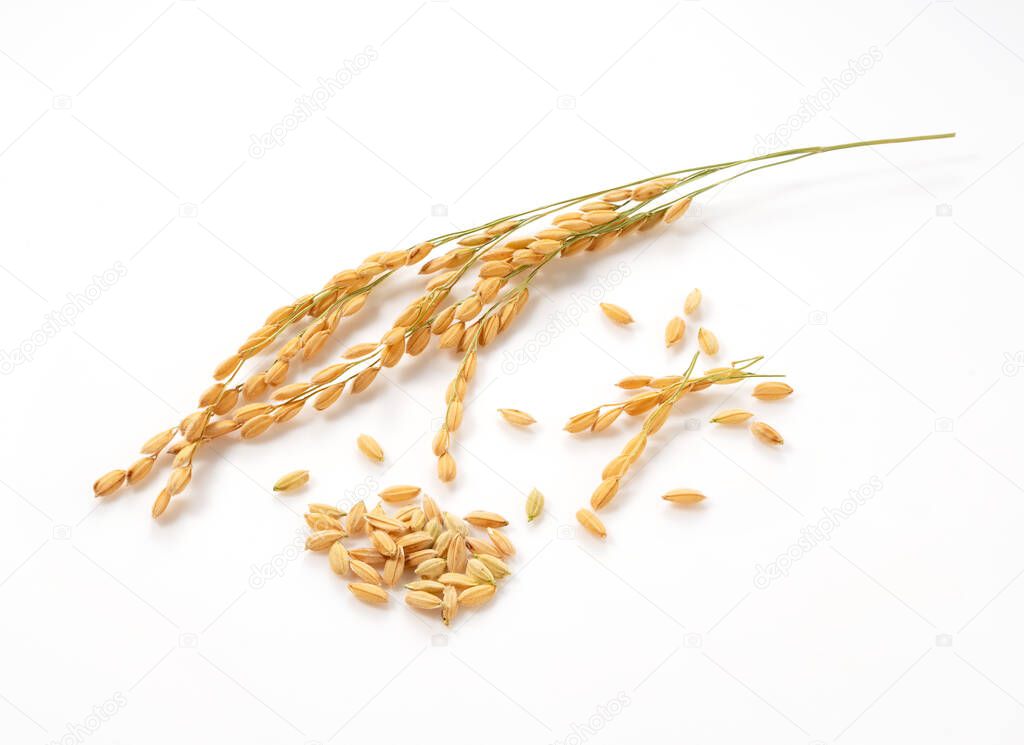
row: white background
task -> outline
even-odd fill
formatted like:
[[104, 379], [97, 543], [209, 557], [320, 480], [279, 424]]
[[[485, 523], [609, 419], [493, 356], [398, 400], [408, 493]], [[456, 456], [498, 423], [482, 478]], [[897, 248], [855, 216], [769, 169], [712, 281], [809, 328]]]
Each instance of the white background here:
[[[0, 728], [6, 743], [311, 743], [486, 738], [489, 743], [622, 742], [654, 737], [714, 743], [1020, 742], [1024, 734], [1024, 514], [1018, 413], [1024, 397], [1020, 227], [1024, 16], [1015, 4], [995, 2], [539, 2], [164, 3], [5, 3], [0, 15], [0, 295], [4, 360], [0, 543]], [[568, 259], [542, 279], [528, 313], [482, 357], [456, 454], [461, 474], [453, 486], [438, 484], [428, 443], [456, 360], [436, 352], [388, 372], [375, 391], [321, 416], [308, 412], [264, 441], [226, 444], [198, 459], [194, 484], [159, 523], [148, 516], [160, 477], [97, 504], [89, 485], [102, 471], [131, 462], [140, 442], [190, 411], [211, 370], [270, 310], [368, 255], [554, 199], [679, 167], [747, 156], [769, 136], [795, 147], [953, 130], [958, 139], [829, 154], [753, 176], [697, 204], [686, 220], [605, 253]], [[490, 605], [450, 628], [393, 600], [387, 611], [357, 604], [320, 556], [297, 551], [305, 501], [342, 501], [392, 483], [418, 483], [456, 512], [489, 507], [512, 516], [516, 574]], [[744, 389], [709, 392], [680, 407], [607, 513], [608, 542], [572, 532], [573, 516], [636, 423], [620, 423], [603, 436], [573, 439], [560, 430], [568, 415], [619, 396], [612, 383], [625, 374], [681, 371], [695, 341], [664, 351], [661, 331], [694, 285], [706, 295], [699, 321], [718, 332], [725, 360], [766, 354], [765, 370], [786, 373], [798, 393], [782, 403], [756, 403]], [[370, 46], [377, 58], [314, 116], [256, 159], [249, 140], [278, 124], [302, 96]], [[772, 452], [743, 432], [706, 424], [729, 392], [783, 432], [787, 445]], [[368, 309], [344, 341], [374, 340], [418, 284], [410, 275]], [[868, 497], [824, 540], [800, 546], [802, 531], [859, 490]], [[709, 494], [699, 510], [672, 509], [658, 495], [688, 485]], [[268, 486], [296, 467], [314, 474], [303, 493], [276, 498]], [[638, 322], [615, 328], [593, 307], [597, 296], [627, 306]], [[494, 414], [499, 406], [523, 408], [541, 421], [529, 431], [513, 431]], [[521, 519], [525, 494], [535, 485], [547, 495], [549, 510], [536, 525]], [[379, 468], [354, 450], [358, 432], [375, 434], [388, 454]], [[790, 551], [788, 574], [758, 588], [757, 570]], [[88, 293], [66, 325], [38, 334], [73, 295]]]

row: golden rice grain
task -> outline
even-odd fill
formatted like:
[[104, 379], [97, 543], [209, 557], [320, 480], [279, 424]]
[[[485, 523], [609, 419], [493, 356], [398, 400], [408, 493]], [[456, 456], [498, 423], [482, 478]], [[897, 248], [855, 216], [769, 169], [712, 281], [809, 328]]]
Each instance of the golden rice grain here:
[[401, 535], [408, 532], [409, 528], [405, 523], [382, 514], [377, 514], [376, 509], [372, 512], [366, 514], [366, 522], [372, 527], [387, 532]]
[[365, 390], [376, 378], [380, 371], [379, 367], [373, 366], [363, 370], [354, 377], [352, 383], [352, 393], [356, 394]]
[[684, 302], [684, 311], [687, 315], [691, 315], [696, 311], [700, 304], [702, 299], [702, 294], [700, 288], [695, 288], [688, 294]]
[[488, 536], [493, 544], [503, 555], [508, 556], [514, 555], [516, 551], [514, 546], [510, 540], [500, 531], [493, 527], [488, 527], [486, 530]]
[[527, 498], [525, 507], [527, 520], [531, 522], [538, 517], [543, 512], [544, 504], [544, 496], [537, 488], [532, 489]]
[[752, 394], [754, 397], [762, 400], [778, 400], [786, 397], [793, 393], [793, 388], [789, 385], [780, 381], [769, 381], [758, 384], [754, 387]]
[[632, 198], [632, 190], [627, 188], [617, 189], [607, 193], [601, 197], [602, 201], [612, 203], [626, 201]]
[[443, 593], [441, 610], [443, 623], [447, 626], [450, 626], [456, 615], [458, 607], [458, 591], [453, 585], [447, 585]]
[[591, 428], [592, 432], [601, 432], [611, 426], [624, 410], [622, 407], [613, 407], [601, 414], [594, 422]]
[[487, 554], [478, 554], [474, 557], [482, 562], [491, 572], [494, 577], [499, 579], [512, 573], [507, 564], [501, 558]]
[[371, 436], [364, 433], [359, 435], [357, 439], [357, 447], [366, 457], [378, 463], [383, 462], [384, 458], [384, 453], [382, 448], [378, 442]]
[[307, 537], [305, 546], [307, 550], [316, 551], [321, 551], [328, 550], [331, 545], [345, 537], [345, 533], [339, 530], [322, 530], [314, 533]]
[[611, 477], [602, 481], [593, 493], [590, 501], [591, 505], [594, 510], [600, 510], [613, 500], [617, 493], [619, 488], [620, 480], [618, 477]]
[[600, 308], [607, 317], [614, 322], [621, 325], [626, 325], [634, 322], [633, 317], [623, 308], [617, 305], [609, 303], [600, 303]]
[[455, 478], [457, 470], [456, 461], [450, 452], [444, 452], [438, 459], [437, 470], [439, 479], [443, 482], [447, 483], [451, 481]]
[[381, 530], [373, 530], [370, 535], [371, 545], [382, 555], [389, 558], [395, 556], [399, 549], [394, 539], [387, 533]]
[[320, 503], [309, 503], [308, 508], [309, 512], [323, 514], [331, 517], [338, 518], [345, 516], [346, 512], [334, 506]]
[[670, 224], [674, 222], [684, 215], [691, 205], [692, 198], [687, 197], [671, 205], [664, 213], [663, 219], [666, 224]]
[[363, 528], [365, 524], [366, 507], [364, 502], [361, 500], [354, 504], [348, 513], [346, 521], [347, 525], [347, 529], [349, 533], [354, 535], [360, 532]]
[[436, 580], [444, 585], [451, 585], [460, 588], [471, 587], [484, 581], [467, 573], [447, 572], [438, 577]]
[[381, 584], [382, 578], [375, 568], [368, 563], [355, 558], [350, 558], [350, 568], [357, 576], [365, 582], [377, 585]]
[[453, 513], [449, 512], [444, 512], [444, 518], [445, 524], [448, 529], [463, 537], [468, 536], [470, 532], [469, 525], [464, 519]]
[[465, 546], [474, 554], [481, 555], [483, 554], [490, 555], [500, 558], [502, 554], [493, 544], [486, 540], [473, 536], [469, 536], [464, 539]]
[[651, 384], [652, 379], [650, 376], [638, 375], [632, 375], [624, 378], [617, 382], [616, 385], [621, 388], [628, 390], [636, 389], [645, 387]]
[[465, 570], [469, 556], [466, 546], [466, 540], [460, 536], [456, 536], [450, 541], [445, 553], [445, 557], [448, 568], [451, 572], [462, 572]]
[[415, 573], [419, 576], [425, 579], [435, 579], [445, 573], [447, 569], [447, 563], [445, 559], [440, 557], [424, 560], [415, 567]]
[[309, 388], [310, 384], [306, 382], [300, 382], [283, 386], [273, 393], [273, 399], [283, 401], [291, 399], [306, 392]]
[[383, 567], [387, 559], [374, 548], [370, 547], [358, 547], [350, 549], [349, 553], [352, 560], [357, 560], [373, 567]]
[[382, 588], [374, 584], [362, 582], [350, 583], [348, 587], [355, 597], [365, 602], [379, 604], [388, 602], [388, 593]]
[[397, 546], [410, 553], [431, 547], [433, 544], [434, 538], [427, 532], [421, 531], [405, 534], [396, 541]]
[[153, 518], [159, 517], [165, 510], [168, 505], [171, 498], [170, 492], [164, 487], [158, 495], [152, 507], [151, 513]]
[[591, 511], [587, 509], [581, 509], [576, 512], [576, 517], [579, 523], [590, 532], [603, 539], [608, 535], [605, 527], [598, 517]]
[[340, 519], [317, 513], [307, 513], [303, 516], [307, 524], [312, 531], [331, 530], [339, 530], [343, 531], [347, 534], [342, 525]]
[[493, 597], [496, 591], [496, 586], [493, 584], [482, 584], [464, 589], [458, 596], [458, 604], [463, 606], [470, 607], [478, 606], [485, 603]]
[[600, 414], [600, 407], [589, 411], [578, 414], [570, 418], [563, 429], [571, 433], [577, 433], [582, 432], [591, 428]]
[[268, 414], [257, 416], [245, 422], [241, 428], [241, 438], [248, 439], [254, 438], [265, 432], [274, 422], [274, 417]]
[[508, 520], [497, 513], [486, 511], [473, 511], [465, 516], [465, 520], [471, 524], [479, 527], [488, 528], [493, 528], [502, 527], [508, 525]]
[[698, 332], [698, 344], [702, 352], [709, 356], [713, 356], [719, 352], [719, 344], [717, 338], [712, 332], [702, 326]]
[[746, 421], [753, 416], [752, 412], [739, 409], [728, 409], [720, 412], [710, 419], [711, 423], [730, 424], [741, 423]]
[[309, 470], [297, 470], [284, 475], [278, 479], [273, 488], [274, 491], [288, 491], [293, 490], [306, 484], [309, 480]]
[[343, 543], [339, 540], [331, 545], [328, 556], [330, 568], [337, 574], [342, 576], [348, 573], [350, 566], [350, 561], [349, 554]]
[[192, 472], [192, 467], [187, 465], [177, 467], [172, 470], [168, 479], [167, 488], [172, 496], [181, 492], [191, 480]]
[[410, 485], [397, 485], [386, 488], [379, 493], [380, 498], [386, 502], [391, 503], [397, 503], [407, 501], [416, 497], [421, 493], [421, 487]]
[[666, 327], [664, 336], [666, 347], [670, 347], [679, 342], [682, 338], [684, 334], [686, 326], [685, 321], [680, 317], [676, 316], [669, 321]]
[[95, 481], [93, 487], [95, 497], [107, 496], [117, 491], [125, 482], [127, 475], [127, 471], [120, 469], [116, 469], [105, 474]]
[[494, 576], [488, 567], [477, 558], [471, 558], [467, 563], [467, 574], [479, 582], [494, 584], [495, 580]]
[[134, 484], [144, 479], [151, 471], [156, 459], [155, 456], [145, 456], [135, 461], [127, 470], [126, 477], [128, 484]]
[[764, 422], [756, 421], [750, 425], [750, 430], [754, 436], [762, 442], [769, 445], [776, 446], [782, 445], [784, 441], [782, 436], [773, 428]]
[[429, 495], [423, 494], [421, 503], [423, 511], [427, 518], [436, 520], [441, 518], [442, 514], [436, 502]]
[[429, 592], [417, 590], [414, 590], [407, 593], [405, 597], [405, 602], [411, 607], [424, 610], [436, 610], [440, 608], [442, 603], [441, 598], [436, 595]]
[[705, 495], [698, 490], [690, 489], [674, 489], [662, 495], [662, 499], [678, 504], [690, 505], [695, 504], [705, 499]]
[[403, 548], [398, 548], [395, 555], [388, 558], [385, 564], [383, 574], [383, 580], [386, 585], [393, 587], [398, 583], [404, 571], [405, 565], [405, 554]]
[[444, 585], [436, 580], [415, 580], [404, 585], [405, 589], [412, 591], [427, 592], [436, 595], [440, 595], [444, 589]]
[[141, 448], [140, 453], [148, 455], [155, 455], [162, 451], [170, 442], [176, 433], [174, 428], [158, 433], [146, 441]]
[[520, 410], [507, 408], [499, 408], [497, 411], [506, 421], [514, 425], [521, 426], [529, 426], [537, 422], [532, 416]]

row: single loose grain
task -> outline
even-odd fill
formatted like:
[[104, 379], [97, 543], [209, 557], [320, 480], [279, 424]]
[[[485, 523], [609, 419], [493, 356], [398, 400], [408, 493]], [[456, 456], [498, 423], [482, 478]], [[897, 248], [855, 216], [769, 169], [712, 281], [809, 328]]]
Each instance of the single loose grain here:
[[600, 308], [606, 316], [616, 324], [625, 325], [632, 324], [634, 320], [630, 313], [623, 308], [617, 305], [609, 303], [600, 303]]
[[709, 356], [713, 356], [719, 352], [719, 342], [713, 332], [705, 328], [701, 327], [698, 332], [698, 344], [702, 352]]
[[662, 497], [664, 500], [678, 504], [690, 505], [695, 504], [705, 499], [705, 495], [700, 491], [693, 489], [676, 489], [665, 493]]
[[378, 494], [383, 501], [390, 503], [397, 503], [407, 501], [416, 497], [421, 493], [421, 488], [413, 485], [397, 485], [395, 486], [387, 487]]
[[685, 332], [686, 323], [681, 317], [675, 316], [668, 323], [665, 330], [664, 337], [666, 347], [671, 347], [681, 340]]
[[728, 409], [720, 412], [710, 419], [711, 423], [728, 424], [733, 424], [745, 422], [753, 416], [753, 413], [742, 409]]
[[507, 526], [509, 521], [497, 513], [486, 511], [473, 511], [465, 516], [466, 522], [479, 527], [488, 528], [495, 528]]
[[758, 384], [754, 388], [751, 395], [761, 400], [778, 400], [786, 397], [793, 393], [793, 388], [789, 385], [780, 381], [769, 381]]
[[284, 475], [274, 484], [273, 491], [290, 491], [298, 488], [306, 484], [309, 480], [309, 470], [297, 470]]
[[783, 437], [773, 428], [769, 425], [760, 421], [756, 421], [750, 425], [750, 431], [757, 439], [766, 444], [774, 446], [781, 446], [784, 442]]
[[544, 496], [538, 489], [533, 488], [527, 497], [525, 509], [528, 522], [531, 522], [542, 514], [544, 506]]
[[603, 539], [608, 535], [605, 527], [598, 517], [589, 509], [583, 508], [577, 511], [576, 516], [579, 523], [591, 533]]
[[348, 584], [349, 590], [359, 599], [365, 602], [379, 604], [386, 603], [388, 599], [388, 592], [378, 585], [362, 582], [357, 582]]
[[529, 426], [537, 422], [532, 416], [525, 412], [516, 409], [506, 408], [500, 408], [496, 411], [508, 422], [517, 426]]
[[375, 438], [366, 434], [360, 434], [357, 440], [357, 447], [366, 457], [378, 463], [383, 462], [384, 458], [384, 453], [382, 448]]
[[692, 315], [698, 308], [702, 300], [702, 294], [700, 288], [694, 288], [687, 296], [684, 302], [684, 312], [688, 315]]

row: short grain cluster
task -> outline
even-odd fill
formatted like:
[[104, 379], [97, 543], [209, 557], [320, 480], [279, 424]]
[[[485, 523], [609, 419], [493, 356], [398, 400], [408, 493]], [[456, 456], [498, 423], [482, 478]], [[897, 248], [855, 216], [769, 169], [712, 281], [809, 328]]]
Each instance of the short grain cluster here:
[[[381, 502], [369, 511], [361, 500], [347, 511], [325, 504], [311, 504], [305, 518], [311, 532], [306, 541], [307, 550], [326, 552], [331, 569], [341, 578], [349, 580], [348, 588], [356, 598], [368, 603], [387, 604], [391, 591], [402, 585], [406, 591], [405, 602], [415, 609], [440, 612], [443, 623], [450, 625], [460, 607], [477, 606], [487, 602], [495, 595], [500, 580], [511, 573], [506, 560], [515, 554], [515, 547], [501, 529], [508, 524], [504, 517], [494, 512], [474, 511], [462, 517], [441, 510], [435, 501], [415, 486], [399, 485], [380, 491]], [[384, 504], [405, 503], [390, 515]]]

